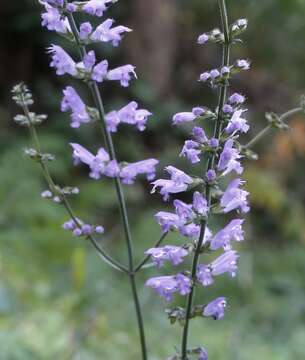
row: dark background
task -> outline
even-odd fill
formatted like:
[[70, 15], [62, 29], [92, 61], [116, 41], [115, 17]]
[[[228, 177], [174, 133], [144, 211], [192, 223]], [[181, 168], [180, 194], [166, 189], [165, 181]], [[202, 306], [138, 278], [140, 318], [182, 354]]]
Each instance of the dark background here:
[[[39, 194], [45, 187], [39, 169], [22, 155], [22, 149], [29, 145], [28, 134], [11, 120], [18, 110], [10, 99], [10, 89], [23, 79], [32, 90], [36, 101], [35, 111], [49, 114], [49, 120], [38, 129], [44, 150], [55, 154], [57, 159], [50, 168], [58, 183], [80, 187], [82, 193], [72, 201], [80, 217], [103, 224], [107, 235], [102, 240], [110, 252], [126, 261], [114, 191], [108, 179], [97, 182], [89, 180], [85, 169], [73, 167], [68, 142], [75, 141], [94, 149], [101, 145], [102, 139], [95, 125], [84, 127], [77, 131], [70, 129], [68, 115], [60, 113], [61, 90], [68, 84], [75, 84], [69, 77], [58, 78], [50, 68], [46, 48], [52, 43], [61, 44], [76, 58], [78, 53], [64, 40], [40, 27], [40, 10], [35, 0], [2, 0], [0, 8], [0, 148], [1, 152], [0, 183], [0, 346], [3, 359], [122, 359], [136, 359], [138, 355], [136, 332], [126, 279], [110, 270], [101, 263], [89, 245], [61, 230], [61, 224], [68, 219], [63, 208], [40, 198]], [[272, 132], [254, 148], [260, 155], [258, 162], [247, 162], [245, 175], [253, 209], [247, 220], [247, 241], [240, 246], [241, 258], [238, 280], [219, 279], [215, 287], [204, 290], [201, 295], [205, 300], [224, 294], [230, 301], [228, 315], [223, 322], [195, 320], [191, 340], [196, 345], [205, 345], [209, 350], [211, 359], [274, 360], [305, 359], [305, 273], [304, 250], [305, 232], [304, 185], [305, 127], [304, 118], [297, 116], [290, 120], [291, 130], [284, 132]], [[163, 166], [170, 164], [187, 169], [189, 164], [177, 156], [188, 133], [171, 126], [171, 114], [198, 105], [216, 106], [216, 93], [196, 82], [199, 72], [218, 66], [221, 54], [218, 46], [197, 47], [196, 42], [197, 35], [220, 25], [216, 0], [153, 0], [121, 0], [106, 14], [134, 30], [117, 50], [103, 45], [95, 49], [101, 58], [108, 58], [113, 66], [128, 63], [136, 65], [139, 78], [127, 91], [108, 84], [102, 90], [107, 112], [134, 98], [154, 113], [146, 132], [139, 134], [133, 129], [122, 127], [114, 137], [120, 159], [134, 161], [151, 156], [161, 159], [160, 173]], [[254, 1], [236, 0], [228, 3], [231, 22], [240, 17], [249, 18], [249, 29], [243, 38], [245, 43], [234, 48], [232, 57], [252, 59], [252, 70], [234, 79], [231, 91], [240, 91], [248, 96], [248, 117], [252, 127], [249, 139], [265, 125], [264, 113], [271, 110], [280, 113], [299, 105], [299, 99], [304, 90], [305, 73], [304, 30], [305, 1], [277, 0]], [[165, 305], [141, 284], [157, 270], [145, 270], [139, 281], [141, 298], [144, 305], [151, 359], [164, 359], [173, 353], [181, 332], [178, 325], [170, 326], [163, 311]], [[160, 231], [152, 215], [163, 206], [158, 196], [150, 196], [148, 183], [139, 181], [136, 185], [126, 189], [138, 259], [159, 235]], [[75, 83], [88, 105], [92, 105], [87, 89]], [[178, 240], [172, 235], [172, 243]]]

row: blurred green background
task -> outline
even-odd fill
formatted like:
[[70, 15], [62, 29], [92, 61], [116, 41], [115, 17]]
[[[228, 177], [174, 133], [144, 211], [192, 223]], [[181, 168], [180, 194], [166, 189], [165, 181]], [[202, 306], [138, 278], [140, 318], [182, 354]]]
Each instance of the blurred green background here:
[[[81, 194], [72, 200], [80, 218], [105, 225], [106, 235], [100, 241], [115, 257], [127, 260], [112, 183], [107, 179], [97, 182], [88, 179], [86, 168], [73, 168], [68, 142], [75, 141], [94, 149], [101, 145], [102, 139], [95, 125], [83, 127], [78, 131], [70, 129], [68, 116], [59, 112], [62, 88], [73, 81], [67, 77], [57, 78], [49, 67], [45, 49], [50, 43], [62, 44], [72, 53], [78, 54], [55, 34], [49, 33], [40, 27], [39, 8], [34, 0], [0, 1], [0, 112], [1, 118], [0, 155], [0, 360], [51, 359], [115, 359], [139, 360], [138, 341], [128, 283], [122, 275], [111, 271], [101, 262], [89, 244], [63, 231], [60, 226], [68, 218], [63, 208], [39, 197], [45, 186], [38, 167], [22, 156], [22, 149], [30, 144], [26, 129], [18, 128], [11, 120], [18, 110], [10, 99], [10, 88], [23, 79], [33, 91], [36, 100], [35, 111], [49, 114], [49, 119], [39, 130], [44, 150], [55, 154], [58, 160], [50, 165], [52, 172], [59, 183], [81, 187]], [[221, 322], [194, 320], [191, 335], [192, 345], [205, 345], [212, 360], [276, 360], [305, 359], [305, 217], [304, 200], [305, 122], [300, 116], [291, 120], [292, 129], [284, 133], [272, 133], [255, 148], [261, 156], [258, 162], [246, 164], [247, 187], [251, 193], [252, 212], [247, 219], [247, 241], [240, 245], [241, 258], [239, 274], [236, 280], [218, 279], [216, 285], [203, 291], [200, 295], [204, 302], [221, 295], [227, 296], [230, 302], [226, 318]], [[220, 56], [218, 46], [199, 48], [195, 42], [197, 35], [220, 24], [216, 0], [156, 0], [149, 2], [141, 0], [121, 1], [109, 11], [109, 16], [134, 29], [119, 49], [100, 47], [96, 49], [100, 57], [108, 57], [113, 65], [131, 63], [136, 66], [139, 78], [127, 91], [108, 84], [103, 89], [107, 112], [134, 98], [154, 113], [146, 132], [140, 135], [132, 129], [122, 127], [114, 137], [120, 158], [134, 161], [150, 156], [161, 158], [160, 170], [168, 163], [187, 169], [189, 164], [177, 156], [187, 135], [185, 130], [171, 127], [171, 114], [198, 105], [216, 105], [216, 94], [196, 82], [198, 73], [218, 65]], [[249, 117], [252, 125], [251, 136], [265, 125], [264, 112], [272, 110], [280, 113], [297, 105], [304, 89], [305, 75], [304, 29], [305, 0], [237, 0], [228, 2], [230, 18], [248, 17], [250, 25], [243, 44], [235, 47], [233, 56], [249, 58], [253, 61], [253, 70], [234, 79], [231, 91], [241, 91], [248, 96]], [[157, 273], [169, 273], [173, 270], [169, 267], [162, 271], [145, 270], [138, 280], [144, 311], [151, 360], [161, 360], [174, 353], [179, 342], [181, 330], [178, 325], [171, 326], [164, 315], [165, 303], [142, 286], [146, 278]], [[154, 212], [165, 207], [158, 195], [151, 197], [147, 183], [137, 182], [136, 186], [126, 189], [137, 257], [158, 238], [160, 231], [153, 218]], [[75, 84], [83, 97], [92, 105], [85, 88]], [[171, 234], [170, 243], [181, 243], [181, 239]]]

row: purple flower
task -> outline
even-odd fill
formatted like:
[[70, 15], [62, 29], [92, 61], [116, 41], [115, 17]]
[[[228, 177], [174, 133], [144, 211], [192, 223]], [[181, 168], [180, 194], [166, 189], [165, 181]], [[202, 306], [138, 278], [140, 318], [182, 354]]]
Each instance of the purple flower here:
[[152, 184], [154, 185], [152, 190], [151, 193], [155, 193], [156, 190], [159, 186], [160, 190], [160, 194], [163, 195], [163, 199], [166, 200], [169, 198], [169, 194], [172, 193], [178, 193], [186, 191], [188, 187], [193, 181], [191, 177], [186, 174], [182, 171], [172, 166], [168, 166], [167, 168], [166, 166], [166, 170], [171, 176], [171, 180], [159, 179], [153, 182]]
[[239, 69], [244, 70], [249, 70], [250, 68], [250, 62], [248, 60], [242, 59], [240, 59], [236, 61], [236, 65]]
[[173, 264], [172, 265], [176, 266], [183, 262], [183, 257], [184, 257], [188, 255], [188, 251], [181, 247], [167, 245], [167, 246], [162, 247], [158, 248], [152, 248], [146, 251], [145, 254], [147, 255], [151, 255], [151, 257], [154, 263], [158, 268], [162, 267], [165, 261], [169, 261]]
[[108, 65], [108, 61], [106, 60], [104, 60], [100, 62], [93, 68], [92, 76], [92, 80], [94, 80], [98, 82], [103, 82], [107, 77]]
[[236, 251], [231, 250], [224, 253], [211, 263], [210, 266], [212, 275], [215, 276], [223, 274], [228, 272], [229, 273], [231, 277], [235, 277], [237, 268], [237, 261], [239, 257]]
[[217, 177], [216, 174], [215, 170], [211, 169], [206, 172], [206, 177], [209, 182], [213, 182], [216, 178]]
[[208, 360], [208, 354], [206, 350], [204, 348], [200, 347], [197, 351], [198, 355], [198, 360]]
[[42, 192], [41, 195], [42, 198], [49, 199], [53, 197], [53, 195], [51, 191], [50, 190], [46, 190]]
[[[73, 157], [76, 163], [80, 163], [81, 162], [89, 166], [91, 171], [89, 175], [94, 179], [100, 179], [101, 175], [111, 176], [112, 177], [117, 177], [119, 169], [117, 165], [115, 160], [110, 161], [108, 153], [102, 148], [99, 149], [97, 155], [95, 156], [79, 144], [71, 143], [73, 150]], [[116, 171], [112, 171], [115, 167]], [[111, 172], [109, 166], [111, 166]]]
[[133, 78], [131, 77], [137, 78], [137, 76], [135, 72], [135, 67], [131, 65], [126, 65], [119, 67], [109, 71], [107, 75], [107, 79], [109, 80], [113, 80], [120, 81], [122, 87], [127, 87], [129, 86], [129, 81]]
[[185, 122], [189, 122], [193, 121], [198, 117], [192, 112], [182, 112], [174, 115], [172, 120], [174, 125], [176, 125]]
[[200, 35], [197, 40], [197, 43], [201, 45], [202, 45], [206, 44], [209, 40], [209, 35], [205, 33], [201, 35]]
[[174, 276], [168, 276], [154, 277], [148, 280], [145, 285], [154, 289], [157, 294], [165, 298], [169, 302], [173, 300], [173, 294], [178, 291], [182, 295], [187, 295], [191, 290], [191, 282], [190, 278], [182, 274], [178, 274]]
[[214, 80], [219, 77], [220, 77], [221, 74], [220, 73], [218, 69], [214, 69], [210, 71], [210, 75], [212, 80]]
[[201, 143], [203, 143], [207, 142], [207, 137], [204, 131], [201, 127], [194, 127], [192, 133], [192, 134], [195, 139], [196, 140]]
[[214, 278], [213, 280], [211, 268], [207, 265], [201, 264], [199, 264], [197, 268], [197, 272], [196, 275], [199, 282], [205, 287], [212, 285], [214, 282]]
[[201, 74], [199, 80], [199, 81], [204, 82], [208, 81], [211, 77], [211, 74], [209, 72], [205, 72]]
[[238, 93], [235, 93], [229, 97], [229, 103], [232, 105], [237, 105], [241, 104], [245, 102], [245, 97], [242, 95]]
[[215, 319], [214, 320], [222, 320], [225, 314], [225, 310], [227, 303], [225, 298], [223, 297], [219, 297], [217, 298], [204, 307], [203, 315], [207, 317], [211, 317]]
[[51, 31], [55, 31], [59, 33], [66, 33], [71, 30], [68, 22], [67, 19], [62, 17], [58, 9], [54, 8], [46, 3], [44, 4], [46, 11], [46, 12], [41, 14], [42, 22], [42, 26], [48, 27], [46, 28]]
[[117, 128], [120, 123], [124, 123], [132, 125], [136, 125], [140, 131], [144, 131], [147, 123], [148, 117], [153, 114], [147, 110], [143, 109], [138, 109], [138, 104], [134, 100], [128, 104], [118, 111], [113, 111], [107, 114], [105, 118], [107, 124], [108, 130], [112, 132], [116, 132]]
[[83, 102], [73, 87], [69, 86], [68, 85], [63, 92], [64, 93], [64, 97], [61, 104], [61, 110], [64, 112], [71, 111], [71, 127], [73, 128], [77, 128], [83, 123], [87, 123], [90, 121], [90, 117], [87, 112], [85, 104]]
[[226, 104], [222, 107], [224, 108], [222, 109], [225, 114], [230, 114], [234, 111], [232, 106], [228, 104]]
[[160, 211], [155, 216], [159, 225], [161, 226], [164, 233], [167, 232], [172, 229], [177, 229], [182, 225], [184, 224], [184, 220], [180, 219], [180, 217], [176, 214], [168, 212]]
[[198, 107], [194, 107], [192, 110], [192, 113], [198, 117], [202, 116], [205, 112], [206, 113], [207, 110], [205, 108], [197, 106]]
[[249, 128], [249, 126], [246, 119], [241, 118], [241, 116], [244, 111], [245, 110], [237, 110], [239, 111], [235, 111], [226, 128], [225, 131], [229, 134], [235, 133], [236, 131], [240, 131], [243, 133], [244, 133], [248, 132]]
[[55, 45], [52, 45], [48, 50], [52, 57], [52, 61], [49, 66], [56, 68], [56, 74], [60, 76], [65, 74], [69, 74], [73, 76], [77, 75], [76, 65], [72, 58], [59, 46]]
[[197, 192], [196, 191], [193, 195], [193, 209], [199, 214], [203, 216], [206, 216], [209, 210], [208, 204], [206, 199], [201, 193]]
[[194, 214], [192, 209], [192, 205], [187, 204], [180, 200], [176, 199], [177, 200], [174, 200], [173, 204], [175, 208], [176, 213], [179, 217], [181, 219], [185, 220], [189, 220], [193, 218]]
[[155, 178], [156, 169], [156, 165], [160, 162], [158, 160], [154, 159], [146, 159], [148, 160], [143, 160], [138, 162], [132, 163], [129, 164], [122, 168], [120, 172], [120, 177], [121, 177], [124, 184], [133, 184], [137, 175], [142, 174], [146, 174], [147, 180], [151, 180]]
[[[194, 223], [188, 223], [190, 224], [185, 224], [179, 227], [179, 230], [180, 234], [192, 240], [198, 240], [200, 233], [200, 225], [198, 225]], [[208, 227], [206, 227], [204, 237], [203, 244], [207, 244], [206, 243], [211, 240], [212, 234]]]
[[226, 175], [230, 173], [230, 172], [234, 170], [237, 174], [241, 174], [243, 172], [243, 168], [238, 160], [241, 158], [237, 149], [233, 148], [233, 139], [230, 139], [225, 142], [224, 148], [220, 156], [219, 162], [217, 167], [219, 171], [221, 171], [225, 170], [222, 175]]
[[242, 225], [244, 221], [245, 220], [239, 219], [234, 219], [224, 228], [217, 233], [216, 233], [214, 237], [212, 238], [210, 247], [212, 250], [216, 250], [222, 247], [226, 250], [230, 250], [231, 248], [230, 243], [232, 240], [239, 241], [243, 241], [244, 239]]
[[245, 213], [249, 211], [249, 207], [247, 201], [247, 197], [249, 194], [248, 192], [243, 190], [238, 187], [244, 184], [244, 182], [239, 178], [236, 179], [232, 181], [231, 181], [221, 198], [221, 200], [220, 204], [226, 214], [227, 213], [236, 209], [240, 209], [241, 212]]
[[198, 265], [196, 275], [198, 280], [204, 287], [209, 286], [214, 283], [213, 276], [221, 275], [227, 272], [233, 277], [236, 275], [238, 255], [236, 251], [231, 250], [226, 252], [220, 256], [209, 265], [201, 264]]
[[99, 234], [103, 234], [104, 232], [105, 231], [103, 226], [96, 226], [95, 229], [95, 233]]
[[91, 40], [95, 41], [108, 42], [112, 42], [113, 46], [118, 46], [120, 42], [122, 39], [122, 34], [126, 32], [130, 32], [133, 31], [129, 28], [124, 26], [119, 26], [112, 28], [111, 28], [115, 20], [111, 19], [106, 19], [102, 24], [98, 26], [91, 36]]
[[96, 56], [94, 51], [92, 50], [85, 55], [82, 62], [78, 64], [78, 67], [83, 68], [88, 72], [91, 72], [94, 65], [95, 65], [96, 61]]
[[80, 25], [80, 32], [79, 34], [81, 39], [83, 40], [87, 40], [91, 34], [93, 29], [92, 30], [92, 26], [89, 22], [85, 22]]
[[180, 156], [184, 156], [193, 164], [200, 162], [200, 160], [199, 155], [201, 154], [201, 150], [198, 150], [198, 147], [201, 145], [196, 142], [192, 140], [187, 140], [184, 145], [180, 154]]
[[[66, 222], [62, 225], [63, 229], [73, 231], [77, 226], [74, 220], [72, 219]], [[80, 221], [79, 219], [76, 220]]]
[[217, 148], [219, 145], [219, 140], [216, 138], [212, 137], [212, 138], [208, 140], [208, 142], [209, 146], [213, 148]]
[[179, 227], [179, 230], [180, 234], [190, 239], [195, 240], [199, 238], [200, 230], [200, 225], [194, 224], [195, 223], [191, 223], [189, 224], [183, 225]]
[[191, 184], [193, 181], [193, 179], [188, 175], [182, 171], [178, 169], [173, 166], [168, 166], [164, 169], [170, 174], [172, 180], [178, 184]]
[[112, 3], [112, 0], [90, 0], [82, 7], [83, 11], [91, 15], [96, 15], [94, 16], [102, 17], [105, 10], [106, 12], [107, 8], [107, 4]]
[[226, 76], [226, 75], [230, 74], [230, 67], [226, 66], [225, 66], [221, 68], [221, 74], [222, 76]]

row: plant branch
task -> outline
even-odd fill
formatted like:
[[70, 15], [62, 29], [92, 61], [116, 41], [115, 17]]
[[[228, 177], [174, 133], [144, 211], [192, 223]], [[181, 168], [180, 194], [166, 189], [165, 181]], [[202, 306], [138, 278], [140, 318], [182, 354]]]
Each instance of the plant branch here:
[[[123, 224], [127, 249], [129, 266], [129, 275], [133, 297], [137, 316], [143, 360], [147, 360], [146, 339], [145, 341], [144, 325], [135, 280], [133, 254], [133, 247], [126, 203], [124, 194], [120, 178], [117, 176], [114, 180], [117, 195]], [[105, 120], [105, 111], [101, 95], [96, 81], [90, 81], [88, 84], [91, 91], [94, 102], [99, 114], [101, 128], [108, 152], [111, 160], [116, 160], [116, 156], [114, 147], [112, 137], [107, 128]], [[77, 45], [82, 58], [86, 55], [87, 52], [86, 47], [81, 44], [78, 29], [73, 16], [70, 12], [68, 16], [69, 23]]]
[[[258, 143], [270, 130], [274, 128], [270, 123], [269, 125], [268, 125], [264, 128], [251, 140], [245, 145], [243, 147], [244, 149], [248, 149], [252, 147]], [[290, 117], [299, 113], [304, 113], [304, 111], [302, 107], [298, 107], [290, 110], [282, 114], [279, 118], [280, 121], [283, 122], [286, 120], [288, 120]]]
[[[48, 168], [44, 162], [40, 158], [39, 163], [41, 167], [43, 175], [46, 181], [51, 192], [57, 195], [58, 194], [66, 210], [67, 211], [77, 227], [81, 229], [81, 225], [78, 220], [67, 198], [63, 193], [59, 191], [50, 173]], [[87, 238], [95, 248], [102, 260], [108, 264], [115, 269], [123, 272], [128, 273], [128, 269], [110, 256], [102, 249], [101, 249], [96, 240], [91, 234]], [[29, 125], [28, 126], [33, 144], [37, 152], [41, 154], [41, 148], [38, 136], [35, 127], [32, 123], [28, 107], [24, 105], [22, 106], [24, 113], [28, 120]]]
[[[181, 352], [182, 360], [187, 360], [188, 346], [188, 338], [191, 314], [195, 292], [195, 288], [196, 274], [200, 256], [208, 219], [207, 219], [202, 222], [199, 238], [196, 247], [193, 259], [191, 273], [192, 283], [192, 287], [187, 299], [185, 323], [182, 336]], [[220, 10], [222, 26], [224, 36], [223, 53], [222, 66], [229, 66], [230, 56], [230, 37], [228, 19], [225, 0], [218, 0]], [[223, 109], [225, 102], [228, 84], [224, 84], [220, 89], [218, 105], [218, 115], [215, 123], [214, 132], [214, 137], [219, 139], [222, 127]], [[213, 169], [216, 156], [214, 153], [208, 160], [207, 171]], [[209, 208], [211, 204], [211, 192], [210, 185], [206, 184], [206, 197]]]

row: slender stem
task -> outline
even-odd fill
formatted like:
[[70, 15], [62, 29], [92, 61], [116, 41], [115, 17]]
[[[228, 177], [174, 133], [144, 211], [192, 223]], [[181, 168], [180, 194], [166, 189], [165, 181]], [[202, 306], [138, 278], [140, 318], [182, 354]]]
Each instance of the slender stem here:
[[[126, 203], [120, 178], [117, 176], [114, 180], [116, 190], [123, 224], [127, 249], [129, 268], [129, 276], [136, 312], [138, 324], [141, 346], [143, 360], [147, 360], [147, 353], [145, 337], [142, 314], [135, 280], [133, 253], [133, 247]], [[98, 110], [101, 128], [108, 152], [111, 160], [116, 160], [115, 148], [114, 147], [112, 137], [107, 128], [105, 120], [105, 112], [102, 99], [98, 85], [96, 81], [89, 81], [89, 85], [95, 105]], [[86, 47], [81, 44], [78, 30], [73, 15], [69, 12], [68, 18], [71, 28], [73, 34], [80, 53], [82, 58], [87, 54]]]
[[[147, 255], [147, 256], [143, 258], [143, 259], [139, 264], [135, 266], [134, 271], [136, 273], [142, 269], [146, 263], [150, 260], [151, 256], [152, 255]], [[168, 232], [166, 232], [162, 234], [162, 235], [155, 244], [154, 246], [155, 248], [159, 247], [168, 234]]]
[[[203, 242], [208, 219], [207, 219], [202, 222], [199, 238], [197, 242], [192, 264], [191, 276], [193, 285], [187, 299], [186, 312], [185, 324], [183, 329], [181, 351], [182, 360], [187, 360], [188, 344], [188, 338], [190, 323], [191, 312], [195, 295], [195, 289], [196, 273], [201, 254], [201, 250]], [[220, 10], [222, 26], [224, 35], [223, 53], [222, 66], [229, 66], [230, 58], [230, 38], [228, 18], [226, 7], [226, 0], [218, 0]], [[220, 89], [218, 105], [218, 115], [215, 123], [214, 132], [214, 137], [219, 139], [222, 127], [223, 111], [223, 107], [225, 103], [228, 85], [226, 82]], [[213, 169], [215, 165], [216, 154], [213, 154], [208, 161], [207, 171]], [[211, 192], [210, 185], [206, 184], [206, 193], [205, 193], [209, 208], [211, 204]]]
[[[89, 239], [91, 243], [97, 251], [102, 259], [111, 266], [115, 269], [123, 272], [128, 273], [128, 269], [123, 266], [109, 255], [102, 249], [100, 247], [95, 239], [91, 234], [86, 238]], [[41, 147], [37, 133], [35, 127], [32, 123], [28, 107], [25, 104], [22, 108], [28, 120], [29, 124], [29, 129], [33, 144], [37, 152], [41, 154]], [[44, 162], [40, 159], [39, 163], [42, 169], [42, 172], [48, 185], [50, 190], [55, 194], [58, 194], [58, 188], [55, 183], [50, 173], [48, 168]], [[59, 195], [65, 208], [78, 228], [81, 228], [81, 225], [78, 220], [66, 196], [61, 191]]]
[[[274, 128], [270, 123], [269, 125], [268, 125], [264, 128], [251, 140], [245, 145], [242, 147], [246, 149], [252, 147], [264, 137], [270, 130]], [[292, 116], [296, 114], [304, 112], [303, 108], [299, 107], [290, 110], [284, 113], [280, 116], [280, 121], [284, 121], [288, 119]]]

